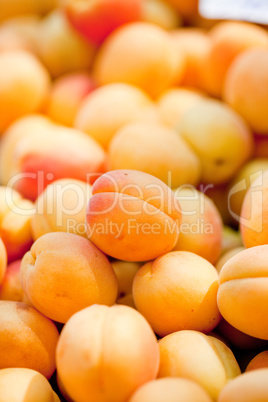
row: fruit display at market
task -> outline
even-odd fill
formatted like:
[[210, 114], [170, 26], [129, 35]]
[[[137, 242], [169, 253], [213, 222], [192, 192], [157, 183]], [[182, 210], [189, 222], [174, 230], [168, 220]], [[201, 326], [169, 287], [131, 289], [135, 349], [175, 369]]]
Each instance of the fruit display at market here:
[[268, 402], [268, 36], [268, 11], [261, 21], [254, 15], [235, 19], [205, 14], [204, 0], [0, 0], [0, 402]]

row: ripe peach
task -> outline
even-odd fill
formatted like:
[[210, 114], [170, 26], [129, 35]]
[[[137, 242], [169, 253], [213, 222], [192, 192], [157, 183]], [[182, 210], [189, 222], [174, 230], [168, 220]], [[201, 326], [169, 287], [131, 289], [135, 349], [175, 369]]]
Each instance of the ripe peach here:
[[128, 84], [120, 83], [116, 83], [102, 86], [96, 89], [86, 97], [78, 110], [75, 122], [75, 127], [89, 134], [105, 148], [107, 148], [115, 133], [126, 124], [141, 118], [144, 112], [153, 106], [152, 102], [146, 94], [140, 89]]
[[207, 55], [207, 59], [205, 63], [204, 69], [206, 77], [205, 80], [205, 85], [210, 94], [221, 97], [224, 86], [226, 75], [232, 63], [240, 53], [248, 49], [256, 47], [264, 47], [268, 48], [268, 34], [265, 29], [253, 24], [245, 22], [231, 21], [224, 21], [217, 24], [210, 30], [209, 34], [211, 38], [211, 47]]
[[142, 0], [98, 0], [93, 2], [89, 2], [86, 0], [72, 0], [67, 2], [65, 9], [67, 18], [73, 27], [86, 39], [90, 42], [100, 45], [114, 30], [122, 25], [140, 20], [142, 13]]
[[2, 182], [20, 191], [22, 195], [33, 200], [45, 189], [47, 185], [53, 181], [64, 178], [71, 178], [81, 180], [86, 182], [94, 179], [97, 174], [103, 172], [105, 168], [106, 158], [106, 154], [97, 142], [92, 138], [86, 134], [77, 130], [70, 128], [53, 124], [50, 120], [43, 117], [30, 116], [14, 123], [5, 134], [1, 145], [0, 156], [0, 169]]
[[30, 369], [26, 368], [8, 368], [0, 370], [0, 379], [1, 397], [1, 401], [24, 402], [60, 402], [59, 398], [53, 390], [50, 384], [46, 378], [41, 374], [35, 370]]
[[116, 82], [123, 82], [137, 86], [153, 97], [157, 97], [164, 91], [173, 84], [178, 69], [178, 65], [185, 62], [183, 55], [177, 55], [176, 50], [168, 33], [163, 29], [153, 24], [142, 22], [128, 24], [119, 28], [109, 36], [98, 52], [94, 64], [94, 76], [100, 85]]
[[161, 256], [154, 261], [147, 263], [141, 267], [134, 278], [133, 287], [133, 295], [135, 304], [137, 308], [144, 316], [158, 335], [164, 336], [178, 330], [189, 329], [198, 330], [202, 332], [209, 332], [219, 323], [220, 316], [217, 304], [218, 276], [216, 269], [205, 259], [193, 253], [185, 251], [174, 251]]
[[246, 368], [246, 371], [256, 370], [257, 369], [268, 368], [268, 349], [257, 354], [249, 363]]
[[95, 89], [95, 84], [90, 75], [86, 72], [80, 72], [78, 73], [71, 73], [61, 76], [54, 81], [51, 91], [49, 95], [46, 107], [46, 113], [51, 119], [60, 124], [72, 127], [74, 123], [77, 112], [83, 100], [89, 93]]
[[132, 292], [132, 288], [133, 280], [139, 268], [141, 267], [142, 263], [117, 260], [112, 260], [111, 264], [116, 276], [118, 284], [118, 293], [119, 297], [120, 297], [131, 294]]
[[10, 18], [16, 16], [28, 14], [44, 14], [48, 12], [52, 9], [57, 5], [57, 0], [40, 0], [36, 1], [28, 0], [10, 0], [7, 2], [4, 0], [0, 0], [0, 21], [9, 19]]
[[240, 331], [231, 325], [223, 318], [222, 318], [216, 329], [217, 333], [221, 335], [228, 344], [233, 348], [241, 350], [247, 350], [258, 349], [262, 348], [267, 347], [267, 341], [248, 335], [241, 331]]
[[146, 320], [135, 310], [129, 307], [116, 305], [112, 307], [93, 305], [73, 315], [64, 327], [61, 333], [56, 352], [57, 369], [60, 381], [70, 397], [78, 402], [87, 402], [89, 397], [96, 402], [102, 402], [115, 400], [119, 402], [127, 401], [133, 392], [140, 386], [146, 382], [155, 379], [159, 365], [159, 350], [155, 335]]
[[180, 234], [174, 250], [180, 250], [189, 251], [199, 255], [213, 264], [217, 261], [220, 255], [222, 246], [222, 222], [221, 217], [214, 203], [205, 194], [200, 192], [194, 188], [187, 187], [186, 186], [174, 190], [176, 196], [180, 204], [182, 212], [182, 221], [180, 227]]
[[239, 247], [231, 248], [231, 249], [223, 253], [217, 261], [215, 265], [216, 268], [218, 272], [220, 272], [223, 266], [231, 257], [244, 250], [246, 248], [242, 246]]
[[139, 388], [132, 396], [128, 402], [161, 402], [165, 401], [174, 402], [188, 402], [192, 401], [205, 402], [211, 402], [212, 400], [205, 390], [195, 382], [187, 379], [181, 378], [161, 378], [148, 382]]
[[206, 100], [204, 99], [186, 113], [183, 117], [178, 128], [180, 133], [191, 146], [201, 160], [201, 180], [206, 183], [219, 184], [226, 182], [231, 179], [241, 166], [248, 160], [251, 155], [253, 146], [253, 139], [251, 133], [243, 119], [234, 111], [222, 102], [214, 100]]
[[268, 324], [266, 318], [267, 314], [268, 296], [267, 288], [268, 284], [267, 278], [268, 274], [268, 267], [267, 263], [268, 253], [268, 244], [261, 246], [252, 247], [237, 254], [227, 261], [220, 272], [219, 278], [220, 284], [218, 292], [218, 303], [219, 309], [222, 315], [232, 326], [249, 335], [262, 339], [268, 340]]
[[0, 300], [7, 300], [21, 302], [23, 301], [23, 291], [20, 280], [20, 272], [21, 260], [17, 260], [8, 265], [3, 281], [0, 287]]
[[46, 70], [35, 56], [25, 51], [19, 50], [0, 52], [0, 107], [1, 111], [0, 122], [0, 134], [14, 121], [24, 115], [39, 111], [43, 105], [49, 90], [49, 76]]
[[7, 255], [6, 248], [4, 244], [2, 239], [0, 237], [0, 284], [2, 284], [6, 273], [7, 263]]
[[163, 338], [159, 341], [160, 357], [160, 365], [158, 377], [180, 377], [189, 379], [195, 381], [207, 391], [213, 400], [216, 400], [221, 390], [229, 380], [237, 376], [241, 373], [239, 366], [231, 350], [222, 342], [214, 337], [205, 335], [197, 331], [183, 331], [175, 332]]
[[176, 47], [180, 52], [182, 49], [185, 54], [186, 58], [186, 64], [184, 74], [181, 80], [181, 84], [183, 85], [200, 89], [205, 89], [204, 82], [204, 78], [205, 74], [204, 67], [207, 55], [211, 45], [211, 40], [209, 36], [206, 31], [201, 29], [188, 27], [176, 30], [171, 32], [172, 38]]
[[41, 314], [35, 309], [23, 303], [11, 301], [4, 301], [0, 300], [0, 345], [1, 349], [0, 362], [0, 368], [6, 368], [19, 367], [32, 369], [38, 371], [49, 379], [55, 370], [55, 352], [59, 334], [54, 323], [46, 317]]
[[260, 369], [245, 373], [244, 373], [228, 383], [223, 389], [219, 396], [218, 402], [228, 402], [232, 401], [239, 402], [260, 402], [268, 400], [268, 369]]
[[200, 164], [198, 158], [183, 138], [180, 137], [176, 131], [159, 123], [135, 122], [126, 125], [117, 132], [111, 141], [108, 152], [111, 170], [120, 169], [132, 169], [148, 173], [158, 178], [167, 184], [173, 187], [177, 187], [186, 183], [194, 185], [198, 183], [200, 175]]
[[155, 177], [145, 173], [133, 170], [116, 170], [107, 173], [98, 178], [95, 182], [92, 189], [92, 196], [89, 201], [86, 218], [89, 237], [95, 245], [107, 254], [115, 258], [127, 261], [144, 261], [152, 259], [172, 249], [177, 241], [181, 214], [179, 204], [170, 188], [160, 180]]
[[45, 190], [40, 194], [35, 203], [36, 211], [31, 220], [31, 226], [33, 238], [35, 240], [46, 233], [53, 232], [66, 232], [86, 236], [86, 229], [85, 218], [88, 201], [91, 195], [91, 187], [89, 184], [79, 180], [69, 179], [60, 179], [62, 180], [57, 180], [47, 186]]
[[240, 222], [241, 234], [245, 247], [251, 247], [264, 244], [267, 244], [268, 228], [267, 199], [268, 201], [268, 170], [263, 173], [261, 172], [251, 184], [244, 198], [241, 211]]
[[246, 193], [255, 179], [257, 178], [259, 174], [263, 174], [265, 170], [268, 170], [268, 159], [264, 158], [255, 158], [246, 163], [238, 172], [237, 174], [231, 181], [228, 188], [228, 193], [229, 209], [233, 218], [239, 222], [243, 201]]
[[165, 124], [173, 128], [177, 128], [184, 114], [199, 102], [202, 98], [202, 93], [197, 91], [185, 88], [172, 88], [163, 93], [157, 102], [160, 118], [163, 122]]
[[168, 3], [164, 0], [145, 0], [142, 4], [142, 17], [141, 15], [142, 20], [159, 26], [167, 30], [172, 30], [176, 28], [182, 24], [181, 18], [175, 7]]
[[110, 305], [114, 304], [117, 294], [117, 283], [115, 275], [109, 262], [105, 255], [99, 250], [88, 240], [80, 236], [72, 234], [57, 232], [59, 233], [48, 233], [40, 237], [33, 245], [30, 251], [25, 254], [22, 260], [21, 267], [21, 280], [23, 289], [33, 306], [39, 311], [48, 317], [59, 322], [64, 323], [76, 312], [86, 307], [96, 303]]
[[95, 47], [91, 44], [85, 42], [71, 27], [66, 20], [63, 13], [59, 8], [42, 19], [38, 30], [37, 43], [37, 47], [39, 56], [50, 72], [53, 77], [55, 77], [73, 71], [88, 69], [91, 65], [95, 51]]
[[253, 48], [242, 53], [235, 60], [229, 68], [225, 83], [224, 96], [225, 101], [240, 114], [255, 132], [262, 134], [268, 134], [268, 116], [267, 112], [268, 102], [268, 93], [262, 89], [268, 86], [268, 49]]
[[8, 261], [11, 262], [22, 257], [24, 254], [30, 247], [32, 243], [32, 236], [30, 226], [30, 221], [32, 216], [35, 212], [34, 204], [30, 201], [25, 199], [16, 191], [9, 187], [0, 186], [0, 235], [5, 245], [8, 258]]

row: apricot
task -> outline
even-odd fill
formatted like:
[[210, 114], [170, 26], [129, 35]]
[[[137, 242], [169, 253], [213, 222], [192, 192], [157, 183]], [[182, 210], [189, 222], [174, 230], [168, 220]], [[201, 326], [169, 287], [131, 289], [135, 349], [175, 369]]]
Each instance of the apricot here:
[[146, 22], [152, 23], [161, 27], [167, 30], [172, 30], [182, 25], [182, 20], [180, 16], [175, 7], [168, 3], [164, 0], [145, 0], [142, 4], [142, 14], [141, 19]]
[[218, 23], [211, 29], [209, 33], [211, 40], [211, 47], [208, 52], [204, 70], [205, 72], [205, 85], [210, 94], [221, 97], [223, 92], [226, 75], [231, 67], [233, 61], [235, 61], [237, 56], [248, 49], [258, 47], [264, 47], [268, 48], [268, 34], [264, 28], [247, 22], [235, 21], [224, 21]]
[[222, 388], [232, 379], [241, 374], [239, 366], [231, 350], [222, 342], [214, 337], [205, 335], [197, 331], [183, 330], [171, 334], [163, 338], [159, 341], [160, 357], [160, 365], [158, 377], [182, 377], [194, 381], [204, 388], [213, 400], [216, 400]]
[[254, 131], [261, 134], [268, 134], [268, 117], [267, 113], [268, 101], [268, 93], [262, 89], [268, 86], [268, 49], [261, 49], [258, 48], [245, 51], [238, 56], [229, 68], [226, 78], [224, 92], [224, 100], [241, 115]]
[[221, 215], [224, 225], [230, 227], [230, 225], [234, 225], [234, 221], [231, 216], [230, 212], [228, 208], [228, 182], [222, 184], [216, 185], [208, 183], [206, 184], [201, 183], [198, 187], [202, 193], [203, 192], [213, 201]]
[[250, 247], [267, 244], [268, 228], [267, 202], [268, 198], [268, 170], [263, 173], [257, 174], [257, 178], [252, 182], [244, 198], [241, 210], [240, 222], [241, 234], [245, 247]]
[[240, 169], [235, 177], [231, 181], [229, 185], [228, 191], [229, 209], [233, 218], [239, 222], [241, 210], [244, 198], [247, 191], [259, 174], [263, 174], [265, 170], [268, 170], [268, 159], [264, 158], [254, 158], [248, 162]]
[[54, 323], [46, 317], [41, 314], [34, 308], [22, 303], [11, 301], [1, 301], [0, 302], [0, 343], [1, 349], [0, 364], [0, 368], [27, 368], [35, 370], [43, 374], [46, 378], [50, 378], [55, 369], [55, 352], [59, 334]]
[[132, 293], [132, 286], [135, 275], [143, 263], [117, 260], [112, 260], [111, 264], [116, 276], [118, 284], [118, 295], [121, 297]]
[[89, 134], [105, 148], [107, 148], [111, 140], [118, 130], [128, 123], [140, 119], [143, 113], [154, 105], [149, 97], [140, 89], [128, 84], [120, 83], [113, 84], [105, 85], [96, 89], [86, 97], [78, 110], [75, 121], [75, 127]]
[[91, 44], [85, 42], [72, 28], [68, 23], [60, 9], [57, 9], [46, 16], [41, 22], [38, 30], [37, 43], [38, 53], [41, 59], [53, 77], [57, 77], [68, 72], [87, 69], [91, 66], [95, 51], [95, 47]]
[[133, 295], [135, 304], [138, 310], [148, 321], [156, 333], [160, 336], [164, 336], [173, 332], [185, 329], [194, 330], [198, 330], [202, 332], [209, 332], [219, 323], [220, 316], [217, 304], [218, 276], [216, 269], [205, 259], [193, 253], [185, 251], [174, 251], [161, 256], [154, 261], [149, 262], [142, 266], [137, 273], [134, 279], [133, 286]]
[[0, 287], [0, 300], [5, 300], [21, 302], [24, 301], [23, 298], [23, 291], [20, 280], [20, 272], [21, 260], [17, 260], [8, 265], [2, 283]]
[[227, 342], [234, 348], [241, 350], [249, 350], [258, 349], [262, 348], [267, 347], [267, 341], [248, 335], [229, 324], [226, 320], [222, 318], [216, 329], [217, 333], [224, 338], [225, 342]]
[[171, 33], [174, 44], [179, 51], [183, 50], [185, 54], [186, 60], [186, 64], [183, 77], [182, 76], [181, 83], [182, 85], [204, 90], [206, 89], [204, 84], [205, 74], [204, 67], [207, 55], [211, 45], [211, 40], [209, 36], [205, 30], [191, 27], [188, 27], [175, 30]]
[[198, 0], [166, 0], [168, 4], [169, 3], [172, 4], [177, 9], [180, 14], [186, 21], [190, 19], [194, 16], [195, 16], [198, 10]]
[[164, 124], [173, 128], [177, 128], [184, 114], [199, 102], [202, 98], [202, 93], [197, 91], [185, 88], [172, 88], [164, 92], [160, 97], [157, 102], [160, 118]]
[[180, 227], [180, 234], [174, 250], [180, 250], [189, 251], [201, 256], [213, 264], [217, 261], [220, 255], [222, 246], [222, 233], [223, 227], [221, 217], [215, 205], [211, 199], [194, 188], [183, 186], [175, 190], [174, 191], [176, 196], [180, 204], [182, 212], [182, 221]]
[[65, 9], [66, 15], [70, 23], [86, 40], [95, 44], [100, 45], [114, 30], [122, 25], [137, 21], [141, 19], [142, 11], [142, 0], [98, 0], [93, 2], [89, 2], [86, 0], [72, 0], [67, 2]]
[[252, 134], [243, 119], [234, 111], [222, 102], [214, 100], [203, 100], [187, 112], [182, 118], [178, 128], [181, 134], [193, 149], [199, 158], [201, 163], [201, 180], [206, 183], [215, 184], [220, 184], [226, 182], [232, 178], [239, 169], [250, 157], [252, 153], [253, 143]]
[[202, 387], [201, 387], [196, 383], [187, 379], [181, 378], [161, 378], [148, 382], [139, 388], [132, 396], [128, 402], [162, 402], [165, 400], [171, 402], [189, 402], [193, 401], [206, 402], [211, 402], [212, 400]]
[[12, 17], [21, 15], [30, 14], [44, 14], [54, 8], [57, 4], [57, 0], [40, 0], [36, 1], [28, 0], [10, 0], [7, 2], [4, 0], [0, 0], [0, 21], [6, 20]]
[[25, 254], [21, 263], [21, 281], [24, 292], [34, 307], [44, 315], [58, 322], [64, 323], [76, 312], [86, 307], [96, 303], [108, 305], [114, 304], [117, 294], [117, 283], [115, 275], [109, 262], [105, 255], [99, 250], [88, 240], [80, 236], [68, 233], [57, 232], [59, 233], [47, 233], [35, 241], [30, 251]]
[[188, 183], [195, 185], [198, 183], [200, 175], [200, 164], [196, 155], [188, 145], [186, 141], [173, 130], [159, 123], [139, 122], [135, 122], [126, 125], [117, 132], [111, 141], [108, 152], [111, 170], [122, 169], [132, 169], [148, 173], [158, 178], [170, 186], [175, 187]]
[[0, 51], [13, 50], [25, 50], [30, 52], [35, 53], [36, 49], [36, 43], [35, 38], [36, 38], [39, 20], [39, 16], [32, 14], [34, 15], [29, 15], [14, 17], [5, 21], [1, 23], [0, 28]]
[[230, 250], [226, 251], [220, 256], [215, 265], [216, 268], [218, 272], [220, 272], [223, 266], [231, 257], [244, 250], [246, 248], [242, 246], [239, 247], [231, 248]]
[[165, 30], [153, 24], [142, 22], [138, 22], [125, 25], [119, 28], [108, 37], [97, 53], [94, 64], [94, 76], [100, 85], [116, 82], [122, 82], [135, 85], [143, 90], [153, 97], [157, 97], [169, 87], [171, 86], [176, 78], [179, 64], [184, 64], [185, 58], [180, 54], [178, 55], [169, 35]]
[[47, 185], [56, 180], [66, 178], [78, 179], [87, 182], [96, 179], [97, 176], [105, 170], [106, 158], [106, 154], [98, 143], [88, 135], [78, 130], [54, 124], [48, 119], [44, 117], [29, 116], [15, 122], [4, 135], [0, 152], [0, 169], [2, 182], [20, 191], [22, 195], [33, 200], [45, 189]]
[[121, 402], [128, 400], [134, 391], [146, 382], [156, 378], [159, 365], [159, 350], [155, 335], [144, 317], [135, 310], [129, 307], [116, 305], [110, 308], [102, 305], [94, 305], [74, 314], [65, 325], [61, 333], [56, 352], [57, 370], [60, 381], [70, 397], [78, 402], [87, 402], [89, 397], [96, 402], [104, 402], [114, 400]]
[[25, 51], [17, 50], [0, 53], [0, 107], [1, 111], [0, 122], [0, 134], [13, 122], [17, 119], [27, 114], [39, 111], [42, 107], [44, 103], [48, 93], [50, 83], [50, 79], [47, 71], [35, 56]]
[[40, 402], [60, 402], [59, 398], [53, 390], [49, 382], [43, 375], [36, 371], [31, 369], [25, 368], [8, 368], [0, 370], [0, 381], [1, 395], [0, 400], [4, 402], [5, 401], [20, 402], [36, 402], [37, 400]]
[[266, 319], [267, 313], [267, 289], [268, 283], [267, 279], [268, 273], [267, 259], [268, 253], [268, 245], [263, 245], [246, 249], [229, 259], [222, 268], [219, 277], [220, 284], [217, 297], [219, 309], [226, 321], [239, 330], [249, 335], [262, 339], [268, 340], [268, 324]]
[[30, 247], [33, 241], [30, 226], [30, 222], [32, 215], [36, 212], [32, 202], [23, 198], [18, 192], [9, 187], [0, 186], [0, 235], [5, 247], [9, 263], [22, 257], [24, 254]]
[[117, 304], [122, 305], [123, 305], [136, 309], [136, 307], [134, 302], [133, 295], [131, 293], [124, 296], [118, 297], [118, 299], [116, 301]]
[[243, 243], [241, 235], [241, 232], [227, 225], [224, 225], [223, 230], [222, 249], [222, 255], [229, 251], [239, 247], [243, 247]]
[[85, 218], [88, 201], [91, 195], [91, 185], [80, 180], [68, 179], [60, 179], [62, 180], [57, 180], [47, 186], [45, 190], [40, 194], [35, 203], [36, 208], [36, 212], [32, 217], [31, 222], [31, 226], [33, 238], [35, 240], [46, 233], [53, 232], [66, 232], [86, 236], [86, 231]]
[[170, 188], [160, 180], [153, 176], [139, 171], [131, 170], [115, 170], [100, 176], [92, 186], [92, 196], [89, 201], [86, 216], [88, 235], [92, 242], [105, 253], [115, 258], [127, 261], [143, 261], [152, 259], [172, 249], [177, 241], [181, 214], [179, 204]]
[[223, 389], [219, 396], [218, 402], [228, 402], [232, 401], [241, 402], [261, 402], [267, 400], [268, 396], [268, 369], [260, 369], [245, 373], [244, 373], [228, 383]]
[[253, 370], [265, 368], [268, 368], [268, 351], [266, 350], [264, 350], [256, 355], [249, 363], [246, 368], [246, 372]]
[[1, 238], [0, 239], [0, 284], [2, 284], [5, 276], [7, 265], [7, 254], [5, 246]]
[[77, 112], [84, 98], [95, 89], [95, 84], [90, 75], [86, 72], [80, 72], [78, 73], [71, 73], [61, 76], [57, 79], [54, 82], [49, 95], [46, 107], [46, 115], [56, 122], [63, 125], [73, 127]]

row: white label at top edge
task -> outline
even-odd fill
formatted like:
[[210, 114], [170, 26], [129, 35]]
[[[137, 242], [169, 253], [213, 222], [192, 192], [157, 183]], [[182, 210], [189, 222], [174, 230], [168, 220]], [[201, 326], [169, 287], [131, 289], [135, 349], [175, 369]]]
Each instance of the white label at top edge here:
[[206, 18], [213, 19], [222, 19], [241, 20], [253, 22], [263, 24], [268, 24], [268, 0], [199, 0], [199, 11], [202, 16]]

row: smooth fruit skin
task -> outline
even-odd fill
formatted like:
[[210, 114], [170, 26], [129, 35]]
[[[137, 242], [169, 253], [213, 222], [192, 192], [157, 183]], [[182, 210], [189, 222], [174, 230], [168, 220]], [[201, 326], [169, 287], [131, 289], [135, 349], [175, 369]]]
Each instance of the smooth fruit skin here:
[[195, 382], [187, 379], [181, 378], [163, 378], [154, 380], [147, 383], [140, 387], [132, 396], [128, 402], [162, 402], [165, 400], [171, 402], [189, 402], [193, 401], [204, 402], [213, 402], [209, 395], [204, 389]]
[[0, 368], [12, 368], [19, 367], [32, 369], [39, 372], [49, 379], [52, 375], [55, 369], [55, 351], [59, 336], [58, 330], [52, 321], [40, 313], [34, 308], [22, 303], [10, 301], [0, 301], [0, 345], [1, 349], [0, 364]]
[[27, 297], [37, 310], [53, 320], [64, 323], [76, 312], [86, 307], [96, 303], [108, 305], [113, 305], [116, 299], [117, 293], [117, 281], [111, 265], [106, 256], [87, 239], [74, 234], [59, 232], [48, 233], [38, 238], [31, 248], [31, 250], [24, 255], [21, 265], [21, 282]]
[[8, 368], [0, 370], [0, 387], [1, 389], [0, 402], [12, 401], [13, 402], [60, 402], [60, 400], [45, 377], [37, 371], [31, 369], [25, 368]]
[[216, 270], [213, 265], [203, 258], [193, 253], [185, 251], [174, 251], [165, 254], [159, 257], [155, 260], [147, 263], [141, 267], [134, 278], [133, 287], [133, 295], [135, 304], [137, 308], [145, 317], [158, 335], [164, 336], [173, 332], [185, 329], [207, 332], [211, 331], [218, 323], [220, 319], [220, 314], [217, 305], [218, 275]]
[[239, 402], [265, 402], [268, 398], [268, 369], [267, 368], [263, 369], [260, 369], [245, 373], [244, 373], [228, 383], [223, 389], [219, 396], [218, 402], [230, 402], [234, 401]]
[[172, 249], [176, 243], [178, 236], [178, 230], [181, 216], [180, 207], [172, 191], [165, 183], [153, 176], [139, 171], [131, 170], [115, 170], [105, 174], [96, 180], [92, 188], [92, 196], [89, 201], [86, 218], [88, 226], [88, 235], [91, 241], [105, 253], [115, 258], [127, 261], [143, 261], [152, 259]]
[[159, 365], [159, 350], [155, 335], [144, 317], [135, 310], [129, 307], [116, 305], [111, 307], [100, 305], [94, 305], [79, 312], [72, 316], [63, 329], [57, 347], [56, 356], [59, 379], [68, 395], [77, 402], [87, 402], [90, 394], [91, 400], [95, 402], [125, 402], [137, 388], [146, 382], [155, 379]]
[[197, 331], [182, 330], [171, 334], [163, 338], [159, 341], [160, 355], [160, 365], [158, 377], [181, 377], [190, 379], [196, 382], [206, 390], [214, 401], [216, 401], [221, 389], [232, 379], [241, 374], [239, 366], [231, 350], [221, 341], [211, 336], [205, 335]]
[[266, 350], [264, 350], [256, 355], [249, 363], [246, 368], [246, 372], [253, 370], [264, 368], [268, 368], [268, 351]]
[[268, 340], [268, 324], [266, 319], [267, 315], [268, 295], [267, 289], [268, 285], [268, 266], [267, 262], [268, 254], [268, 245], [263, 245], [245, 249], [228, 260], [222, 268], [219, 277], [220, 284], [217, 297], [219, 309], [223, 317], [233, 326], [239, 330], [247, 334], [261, 339]]

